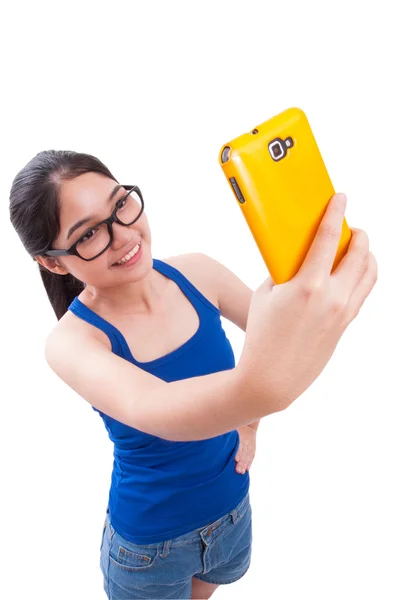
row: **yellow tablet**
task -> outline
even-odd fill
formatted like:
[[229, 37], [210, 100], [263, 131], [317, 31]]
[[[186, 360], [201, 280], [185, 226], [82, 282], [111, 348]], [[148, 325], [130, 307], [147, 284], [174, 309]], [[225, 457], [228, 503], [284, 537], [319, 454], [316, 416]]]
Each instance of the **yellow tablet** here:
[[[297, 272], [305, 258], [329, 202], [335, 191], [305, 113], [300, 108], [290, 108], [226, 144], [220, 150], [219, 161], [271, 277], [275, 284], [283, 283], [291, 279]], [[351, 236], [351, 232], [344, 218], [342, 232], [332, 272], [347, 252]]]

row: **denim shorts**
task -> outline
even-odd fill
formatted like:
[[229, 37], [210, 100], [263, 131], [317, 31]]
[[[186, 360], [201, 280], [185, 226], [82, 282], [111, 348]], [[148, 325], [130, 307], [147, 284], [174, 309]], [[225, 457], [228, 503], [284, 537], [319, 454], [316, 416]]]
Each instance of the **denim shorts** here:
[[128, 541], [117, 533], [111, 525], [107, 511], [101, 541], [100, 566], [104, 579], [104, 588], [109, 600], [122, 600], [145, 599], [159, 600], [170, 599], [190, 599], [192, 588], [192, 577], [214, 584], [227, 584], [237, 581], [246, 573], [250, 566], [252, 543], [252, 513], [248, 491], [242, 501], [230, 512], [217, 520], [186, 534], [163, 542], [141, 545]]

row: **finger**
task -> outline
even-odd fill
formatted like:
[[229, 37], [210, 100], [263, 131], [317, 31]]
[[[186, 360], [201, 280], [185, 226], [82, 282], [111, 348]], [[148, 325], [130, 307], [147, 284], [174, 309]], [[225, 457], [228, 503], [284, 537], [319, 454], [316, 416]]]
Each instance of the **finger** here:
[[242, 462], [244, 465], [246, 469], [252, 459], [251, 454], [252, 453], [248, 452], [247, 453], [243, 458]]
[[266, 293], [271, 292], [271, 291], [275, 285], [271, 277], [269, 277], [264, 281], [262, 282], [258, 289], [263, 289]]
[[249, 454], [242, 458], [244, 459], [242, 459], [241, 464], [243, 468], [246, 468], [250, 460]]
[[246, 452], [243, 452], [241, 456], [237, 466], [243, 469], [248, 461], [248, 456]]
[[358, 285], [355, 289], [348, 303], [347, 318], [347, 325], [357, 316], [361, 307], [375, 285], [378, 275], [378, 271], [377, 262], [372, 252], [369, 252], [367, 266], [365, 272]]
[[238, 473], [242, 472], [242, 471], [244, 468], [244, 463], [241, 462], [236, 465], [236, 470]]
[[241, 464], [244, 465], [247, 461], [248, 456], [248, 452], [246, 451], [244, 451], [241, 457]]
[[334, 194], [330, 200], [313, 241], [304, 261], [295, 278], [311, 278], [317, 281], [329, 277], [335, 260], [342, 231], [343, 226], [344, 214], [347, 200], [345, 194]]
[[350, 298], [356, 288], [364, 275], [367, 267], [369, 252], [369, 239], [365, 231], [351, 227], [352, 235], [349, 247], [347, 252], [332, 275], [333, 279], [338, 281], [344, 288], [347, 294], [347, 298]]
[[242, 444], [240, 444], [239, 448], [235, 457], [235, 460], [239, 461], [241, 459], [242, 453]]

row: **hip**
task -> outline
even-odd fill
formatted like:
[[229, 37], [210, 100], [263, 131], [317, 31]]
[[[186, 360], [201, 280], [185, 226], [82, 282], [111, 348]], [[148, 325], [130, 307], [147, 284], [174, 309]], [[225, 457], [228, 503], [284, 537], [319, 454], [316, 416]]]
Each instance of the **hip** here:
[[[242, 577], [249, 567], [252, 541], [252, 514], [248, 490], [244, 497], [235, 508], [216, 520], [182, 535], [159, 542], [146, 544], [136, 544], [122, 537], [112, 526], [107, 512], [102, 534], [100, 565], [104, 578], [104, 589], [110, 598], [119, 598], [118, 590], [130, 590], [130, 598], [161, 597], [186, 598], [191, 585], [192, 577], [219, 584], [229, 583]], [[146, 593], [163, 594], [167, 591], [176, 595], [166, 596], [143, 595]]]

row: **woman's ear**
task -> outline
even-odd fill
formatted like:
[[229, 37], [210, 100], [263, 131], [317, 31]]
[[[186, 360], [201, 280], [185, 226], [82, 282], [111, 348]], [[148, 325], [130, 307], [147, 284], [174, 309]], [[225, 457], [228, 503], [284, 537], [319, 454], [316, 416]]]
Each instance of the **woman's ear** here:
[[38, 263], [51, 272], [56, 274], [63, 275], [67, 275], [69, 272], [59, 261], [57, 258], [46, 257], [40, 256], [35, 256], [34, 258]]

